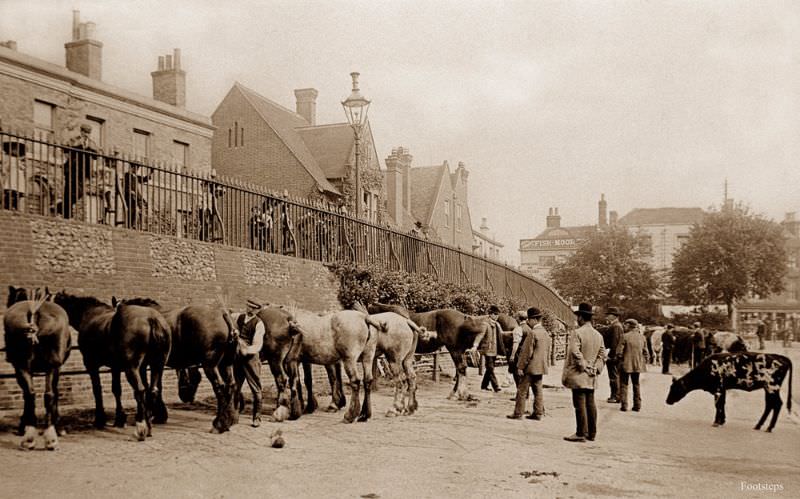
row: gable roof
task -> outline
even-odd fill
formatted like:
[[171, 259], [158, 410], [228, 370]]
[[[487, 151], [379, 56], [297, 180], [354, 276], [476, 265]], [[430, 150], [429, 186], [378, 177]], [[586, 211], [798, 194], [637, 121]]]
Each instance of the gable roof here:
[[308, 148], [301, 135], [295, 128], [308, 126], [308, 122], [298, 114], [272, 101], [252, 90], [236, 82], [233, 87], [238, 89], [253, 108], [264, 121], [276, 134], [312, 177], [322, 191], [326, 191], [339, 195], [339, 191], [330, 183], [320, 167], [315, 157]]
[[588, 239], [591, 235], [597, 231], [597, 225], [586, 225], [584, 226], [576, 226], [554, 227], [547, 228], [534, 238], [538, 240], [545, 239], [557, 239], [572, 238], [578, 240]]
[[411, 192], [410, 209], [415, 218], [424, 224], [429, 225], [441, 186], [448, 169], [446, 162], [440, 165], [410, 168]]
[[319, 167], [327, 179], [346, 177], [345, 165], [349, 163], [354, 144], [353, 129], [346, 123], [312, 126], [306, 126], [296, 129], [302, 140], [316, 160]]
[[618, 220], [618, 224], [633, 226], [646, 225], [690, 225], [701, 222], [705, 215], [705, 211], [697, 207], [686, 208], [667, 207], [663, 208], [638, 208], [633, 210]]

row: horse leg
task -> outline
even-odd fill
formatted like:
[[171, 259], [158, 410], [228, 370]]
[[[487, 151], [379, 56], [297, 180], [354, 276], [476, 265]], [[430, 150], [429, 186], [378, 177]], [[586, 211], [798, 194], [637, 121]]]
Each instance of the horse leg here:
[[335, 392], [334, 397], [336, 405], [340, 409], [345, 407], [347, 403], [343, 387], [342, 366], [340, 362], [337, 362], [334, 367], [335, 381], [336, 379], [335, 388]]
[[[307, 395], [307, 403], [303, 414], [313, 414], [319, 406], [313, 391], [313, 383], [312, 368], [310, 362], [303, 362], [304, 375], [304, 379]], [[325, 365], [326, 371], [328, 370], [328, 366]]]
[[269, 365], [274, 378], [277, 392], [276, 408], [282, 405], [288, 406], [289, 402], [288, 385], [288, 377], [282, 368], [281, 363], [270, 360]]
[[361, 411], [358, 421], [361, 422], [365, 422], [370, 419], [372, 414], [371, 409], [371, 388], [373, 380], [374, 379], [370, 368], [373, 364], [374, 350], [372, 352], [366, 351], [362, 353], [362, 368], [364, 375], [363, 385], [364, 387], [364, 399], [362, 404]]
[[152, 422], [156, 424], [163, 424], [167, 422], [168, 418], [168, 413], [167, 408], [163, 400], [162, 387], [162, 382], [164, 367], [164, 363], [162, 359], [158, 359], [151, 364], [151, 375], [149, 393], [151, 403], [150, 407], [153, 415]]
[[137, 404], [137, 409], [135, 418], [136, 426], [134, 433], [134, 437], [139, 441], [144, 441], [148, 433], [146, 398], [145, 386], [141, 378], [139, 366], [129, 366], [125, 371], [126, 377], [134, 392], [134, 396]]
[[344, 422], [351, 423], [356, 419], [360, 411], [360, 382], [361, 382], [355, 360], [351, 358], [344, 361], [344, 367], [348, 378], [351, 391], [351, 400], [347, 410], [344, 416]]
[[290, 411], [289, 420], [297, 420], [301, 415], [303, 410], [302, 403], [302, 387], [300, 384], [298, 369], [299, 369], [298, 362], [295, 360], [288, 363], [289, 375], [289, 388], [290, 392], [289, 407]]
[[227, 393], [226, 384], [220, 374], [216, 365], [208, 365], [204, 364], [203, 369], [208, 379], [211, 384], [217, 400], [217, 408], [215, 417], [212, 422], [211, 433], [223, 433], [229, 430], [230, 424], [230, 420], [225, 414], [225, 408], [230, 402], [230, 397]]
[[715, 405], [716, 411], [715, 418], [714, 422], [712, 426], [717, 427], [725, 424], [725, 407], [726, 391], [723, 389], [715, 395]]
[[376, 354], [373, 359], [372, 366], [371, 365], [372, 373], [372, 385], [371, 387], [372, 391], [377, 392], [378, 390], [378, 380], [379, 376], [378, 365], [379, 356]]
[[338, 362], [333, 365], [326, 365], [325, 368], [331, 391], [331, 401], [329, 405], [326, 409], [326, 412], [337, 412], [344, 405], [342, 402], [343, 396], [341, 386], [341, 368]]
[[[114, 427], [123, 428], [126, 426], [126, 415], [122, 406], [121, 397], [122, 393], [121, 380], [121, 373], [119, 369], [112, 368], [111, 372], [112, 376], [112, 392], [115, 398], [116, 405]], [[102, 405], [102, 395], [99, 403]], [[103, 417], [105, 420], [105, 414], [103, 410]], [[99, 376], [98, 378], [98, 386], [99, 384]]]
[[[219, 368], [220, 375], [224, 383], [226, 394], [225, 402], [222, 413], [224, 418], [229, 422], [229, 427], [238, 423], [239, 419], [239, 413], [235, 404], [236, 402], [237, 386], [234, 375], [234, 368], [232, 364], [228, 363], [220, 369]], [[237, 392], [241, 395], [241, 391]]]
[[45, 422], [46, 428], [44, 435], [46, 449], [51, 450], [58, 450], [58, 438], [55, 426], [57, 419], [57, 389], [59, 373], [58, 368], [54, 368], [46, 373], [44, 402], [45, 408]]
[[781, 409], [783, 404], [779, 390], [768, 395], [772, 400], [772, 408], [773, 414], [769, 425], [766, 431], [771, 433], [775, 426]]
[[246, 404], [241, 391], [246, 378], [245, 375], [241, 359], [237, 359], [235, 366], [233, 369], [235, 386], [234, 389], [234, 408], [238, 411], [238, 415], [244, 413]]
[[[90, 376], [93, 394], [95, 401], [95, 413], [94, 426], [100, 429], [104, 428], [106, 424], [106, 415], [104, 410], [103, 401], [102, 386], [100, 380], [98, 367], [87, 367], [87, 370]], [[119, 402], [117, 406], [119, 408]]]
[[387, 412], [386, 416], [395, 416], [404, 412], [404, 396], [403, 392], [404, 380], [400, 366], [393, 358], [388, 364], [393, 378], [394, 392], [393, 405], [391, 409]]
[[410, 355], [403, 361], [403, 365], [407, 384], [407, 403], [406, 408], [407, 414], [412, 414], [417, 410], [418, 406], [416, 395], [417, 386], [416, 381], [416, 376], [413, 362], [414, 362], [413, 350]]
[[456, 377], [453, 390], [451, 397], [455, 395], [458, 400], [469, 400], [471, 397], [468, 392], [467, 376], [467, 369], [463, 354], [451, 352], [451, 357], [454, 363], [456, 370]]
[[35, 403], [35, 394], [33, 390], [33, 380], [30, 372], [22, 369], [15, 369], [15, 374], [19, 385], [23, 393], [24, 402], [24, 406], [22, 418], [20, 426], [23, 428], [23, 438], [20, 444], [21, 448], [29, 450], [34, 448], [35, 444], [35, 438], [37, 433], [36, 426]]

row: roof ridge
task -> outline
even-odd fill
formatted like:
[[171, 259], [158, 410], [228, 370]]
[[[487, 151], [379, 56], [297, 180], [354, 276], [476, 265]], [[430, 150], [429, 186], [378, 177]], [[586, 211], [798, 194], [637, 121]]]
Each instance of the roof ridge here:
[[244, 85], [237, 81], [235, 81], [234, 84], [239, 86], [244, 89], [244, 90], [253, 94], [257, 97], [270, 103], [278, 107], [282, 110], [302, 119], [306, 121], [304, 117], [295, 111], [290, 109], [271, 99], [264, 96], [258, 92]]
[[314, 125], [310, 125], [310, 124], [305, 126], [295, 127], [297, 129], [304, 129], [302, 130], [309, 129], [321, 128], [332, 127], [340, 127], [345, 126], [350, 127], [349, 123], [328, 123], [330, 124]]

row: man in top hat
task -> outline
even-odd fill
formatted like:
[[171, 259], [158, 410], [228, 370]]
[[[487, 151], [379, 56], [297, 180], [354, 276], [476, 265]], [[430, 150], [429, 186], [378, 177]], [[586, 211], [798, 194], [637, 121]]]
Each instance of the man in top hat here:
[[597, 383], [597, 377], [602, 371], [606, 355], [602, 336], [591, 324], [593, 312], [591, 304], [581, 303], [575, 313], [579, 327], [569, 333], [562, 377], [562, 382], [564, 386], [571, 389], [576, 421], [576, 433], [563, 438], [568, 441], [577, 442], [591, 441], [595, 440], [597, 430], [596, 426], [597, 414], [594, 395]]
[[506, 416], [511, 419], [518, 419], [522, 417], [528, 395], [528, 391], [532, 386], [534, 395], [533, 410], [527, 419], [540, 420], [545, 412], [543, 400], [543, 387], [542, 383], [543, 375], [548, 373], [548, 354], [551, 343], [550, 335], [541, 324], [542, 313], [537, 307], [528, 308], [525, 327], [529, 328], [519, 349], [519, 354], [516, 364], [516, 372], [519, 380], [515, 402], [515, 408], [513, 414]]
[[616, 354], [623, 336], [624, 330], [619, 318], [620, 312], [617, 307], [609, 307], [606, 312], [607, 321], [609, 325], [605, 347], [609, 349], [609, 354], [607, 362], [607, 366], [610, 390], [610, 396], [607, 401], [609, 403], [619, 403], [619, 398], [618, 394], [619, 386], [619, 364], [620, 360]]
[[263, 344], [265, 332], [265, 327], [258, 314], [262, 306], [258, 301], [249, 298], [246, 303], [246, 312], [238, 317], [237, 326], [240, 332], [237, 358], [234, 364], [234, 373], [237, 380], [237, 386], [241, 386], [242, 381], [246, 380], [253, 393], [253, 419], [252, 426], [256, 427], [260, 426], [261, 420], [262, 387], [260, 380], [261, 363], [260, 354]]
[[92, 178], [92, 162], [97, 156], [98, 147], [90, 137], [92, 127], [85, 123], [80, 125], [80, 135], [70, 140], [66, 152], [66, 160], [63, 167], [64, 185], [63, 189], [62, 210], [64, 218], [71, 218], [73, 206], [84, 196], [84, 184]]
[[632, 410], [638, 412], [641, 407], [641, 400], [639, 378], [640, 373], [645, 371], [646, 364], [649, 357], [645, 338], [639, 329], [637, 320], [630, 318], [624, 322], [625, 332], [616, 353], [620, 361], [620, 385], [619, 392], [621, 404], [620, 410], [624, 412], [628, 410], [628, 381], [631, 380], [633, 385], [633, 405]]

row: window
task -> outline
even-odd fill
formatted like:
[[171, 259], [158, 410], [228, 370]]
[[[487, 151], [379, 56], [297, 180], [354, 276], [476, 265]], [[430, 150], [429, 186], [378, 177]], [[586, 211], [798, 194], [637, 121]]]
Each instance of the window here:
[[142, 130], [134, 129], [133, 132], [133, 153], [135, 158], [148, 158], [150, 150], [150, 133]]
[[240, 129], [240, 145], [243, 146], [244, 146], [244, 129], [242, 126]]
[[652, 236], [646, 234], [640, 236], [639, 243], [641, 249], [644, 254], [648, 255], [652, 255], [653, 251]]
[[461, 231], [462, 225], [462, 205], [458, 204], [457, 206], [456, 204], [456, 226], [458, 231]]
[[33, 109], [34, 127], [34, 138], [41, 140], [49, 140], [53, 138], [54, 132], [54, 121], [55, 107], [54, 105], [43, 101], [35, 100]]
[[238, 147], [239, 145], [239, 131], [238, 122], [234, 122], [234, 145]]
[[445, 227], [449, 227], [450, 212], [450, 201], [445, 199], [444, 204], [444, 211], [445, 221], [444, 225]]
[[105, 147], [105, 133], [104, 126], [105, 120], [87, 115], [86, 117], [87, 123], [91, 128], [90, 137], [95, 144], [102, 149]]
[[189, 162], [189, 144], [179, 141], [175, 140], [173, 143], [173, 160], [175, 164], [179, 167], [179, 171], [184, 171], [188, 168]]
[[229, 127], [228, 134], [228, 147], [231, 148], [232, 146], [232, 138], [233, 130], [230, 128]]

